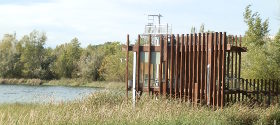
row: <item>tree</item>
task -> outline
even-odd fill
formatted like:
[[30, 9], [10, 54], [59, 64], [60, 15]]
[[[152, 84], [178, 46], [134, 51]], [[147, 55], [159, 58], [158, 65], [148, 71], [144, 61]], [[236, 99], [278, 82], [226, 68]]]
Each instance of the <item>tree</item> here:
[[193, 25], [191, 28], [191, 34], [192, 34], [196, 33], [196, 29]]
[[85, 79], [90, 80], [97, 81], [95, 80], [100, 80], [100, 76], [99, 71], [98, 71], [101, 65], [102, 61], [104, 57], [104, 53], [103, 49], [98, 48], [98, 46], [95, 46], [89, 45], [83, 52], [80, 58], [78, 66], [78, 71], [79, 76]]
[[244, 18], [244, 22], [247, 24], [248, 28], [248, 29], [245, 34], [246, 38], [245, 41], [246, 39], [245, 45], [249, 47], [260, 47], [264, 45], [267, 39], [266, 35], [267, 36], [269, 32], [268, 27], [269, 23], [267, 18], [264, 22], [260, 17], [260, 14], [256, 12], [254, 13], [252, 13], [252, 10], [250, 10], [251, 5], [248, 5], [245, 9]]
[[45, 50], [44, 46], [47, 39], [46, 35], [45, 33], [41, 33], [37, 31], [33, 30], [29, 35], [25, 35], [20, 41], [22, 44], [23, 50], [21, 57], [21, 61], [23, 64], [23, 76], [27, 77], [28, 78], [40, 78], [41, 75], [42, 77], [42, 69], [41, 64], [43, 63], [43, 59], [45, 54]]
[[203, 22], [200, 27], [200, 32], [199, 30], [200, 33], [204, 33], [204, 26], [205, 26]]
[[55, 50], [55, 54], [56, 60], [53, 67], [52, 66], [52, 71], [54, 71], [59, 77], [70, 78], [78, 77], [78, 61], [79, 61], [82, 50], [82, 49], [80, 46], [80, 44], [77, 38], [73, 38], [70, 43], [68, 43], [58, 46]]
[[273, 55], [271, 51], [273, 47], [271, 41], [268, 36], [269, 31], [268, 28], [268, 20], [267, 18], [264, 22], [260, 17], [260, 16], [257, 12], [253, 13], [250, 9], [251, 4], [250, 6], [249, 4], [245, 9], [244, 18], [244, 22], [248, 25], [248, 29], [245, 34], [243, 44], [245, 46], [249, 49], [248, 50], [244, 55], [243, 53], [242, 64], [242, 76], [246, 78], [253, 78], [268, 79], [272, 79], [278, 77], [276, 76], [275, 67], [277, 70], [277, 66], [275, 62], [275, 58], [271, 55]]
[[[122, 51], [121, 48], [122, 45], [118, 42], [113, 42], [115, 43], [112, 43], [105, 45], [105, 49], [107, 45], [107, 47], [112, 49], [108, 49], [110, 50], [114, 50], [114, 52], [107, 55], [105, 57], [102, 62], [102, 64], [99, 70], [101, 77], [108, 81], [125, 81], [126, 75], [125, 77], [126, 69], [126, 56], [125, 52]], [[132, 58], [133, 60], [132, 54], [130, 54], [129, 61], [129, 67], [132, 67]], [[129, 78], [132, 78], [132, 68], [129, 68], [130, 75]]]
[[46, 48], [45, 50], [45, 54], [41, 64], [41, 69], [42, 67], [40, 79], [46, 79], [48, 80], [56, 78], [55, 74], [51, 69], [51, 68], [54, 64], [56, 58], [55, 57], [53, 54], [53, 49], [51, 48]]
[[16, 39], [16, 35], [6, 34], [5, 34], [1, 42], [0, 43], [0, 76], [4, 78], [17, 78], [21, 77], [22, 63], [20, 62], [20, 58], [21, 54], [17, 49], [18, 42]]

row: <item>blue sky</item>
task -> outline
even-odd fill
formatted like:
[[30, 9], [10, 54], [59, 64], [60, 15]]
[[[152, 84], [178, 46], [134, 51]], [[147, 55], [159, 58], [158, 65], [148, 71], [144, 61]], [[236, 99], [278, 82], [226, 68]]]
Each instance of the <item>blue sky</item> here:
[[243, 21], [243, 15], [244, 9], [248, 4], [252, 5], [251, 9], [255, 12], [258, 11], [263, 19], [269, 18], [270, 26], [270, 35], [275, 35], [278, 31], [280, 27], [280, 0], [236, 0], [232, 1], [220, 0], [199, 0], [201, 1], [193, 0], [12, 0], [0, 0], [0, 35], [7, 33], [12, 33], [16, 32], [19, 40], [24, 35], [29, 33], [35, 29], [41, 31], [46, 32], [48, 38], [46, 46], [56, 47], [54, 46], [70, 41], [72, 38], [77, 37], [84, 47], [90, 44], [100, 44], [109, 41], [120, 41], [124, 43], [126, 40], [126, 34], [130, 34], [133, 40], [138, 35], [136, 34], [143, 33], [145, 24], [147, 23], [147, 15], [160, 13], [163, 15], [162, 22], [172, 24], [172, 31], [176, 34], [189, 33], [192, 26], [199, 27], [203, 22], [205, 25], [205, 29], [221, 32], [226, 32], [229, 34], [243, 35], [245, 32], [247, 27]]

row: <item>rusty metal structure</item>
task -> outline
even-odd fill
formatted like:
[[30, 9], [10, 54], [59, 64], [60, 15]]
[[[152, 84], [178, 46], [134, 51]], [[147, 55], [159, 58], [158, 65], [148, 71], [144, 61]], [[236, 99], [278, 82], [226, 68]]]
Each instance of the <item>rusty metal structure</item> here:
[[168, 33], [165, 34], [161, 33], [147, 33], [138, 35], [137, 41], [134, 45], [130, 45], [129, 35], [127, 35], [127, 45], [122, 48], [127, 52], [126, 83], [127, 97], [128, 95], [128, 64], [129, 50], [135, 53], [135, 84], [136, 98], [139, 98], [141, 94], [146, 93], [150, 95], [160, 95], [169, 98], [173, 98], [181, 100], [183, 102], [191, 102], [195, 104], [206, 104], [215, 107], [223, 107], [226, 103], [247, 100], [254, 100], [257, 102], [261, 102], [265, 101], [269, 104], [276, 96], [278, 100], [279, 90], [279, 86], [278, 81], [272, 80], [250, 80], [241, 78], [241, 54], [247, 51], [247, 49], [241, 45], [242, 41], [242, 37], [227, 35], [226, 32], [210, 32], [212, 33], [179, 34], [176, 35]]
[[[127, 37], [127, 45], [124, 49], [127, 53], [127, 62], [128, 60], [128, 52], [131, 51], [136, 52], [136, 91], [141, 94], [144, 92], [154, 95], [162, 95], [168, 97], [190, 102], [222, 107], [228, 102], [234, 102], [242, 100], [254, 100], [260, 102], [265, 101], [269, 104], [273, 98], [279, 96], [279, 86], [278, 81], [270, 80], [254, 80], [243, 79], [240, 77], [241, 67], [241, 53], [246, 52], [246, 48], [241, 46], [241, 37], [227, 36], [225, 32], [206, 33], [174, 35], [172, 34], [159, 36], [160, 40], [160, 45], [152, 45], [152, 39], [150, 34], [148, 37], [148, 42], [143, 41], [143, 39], [139, 34], [137, 43], [134, 45], [129, 45], [129, 34]], [[128, 73], [128, 66], [127, 68], [127, 75]], [[128, 87], [128, 81], [126, 83]]]

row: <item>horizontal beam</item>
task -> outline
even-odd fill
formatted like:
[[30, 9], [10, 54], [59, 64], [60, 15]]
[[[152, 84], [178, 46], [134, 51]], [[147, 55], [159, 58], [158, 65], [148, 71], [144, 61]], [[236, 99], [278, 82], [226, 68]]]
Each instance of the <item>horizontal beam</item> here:
[[149, 87], [144, 87], [143, 90], [143, 92], [148, 92], [149, 88], [151, 90], [149, 91], [155, 92], [159, 92], [160, 90], [160, 88], [158, 87], [153, 87], [147, 88]]
[[234, 46], [230, 44], [227, 44], [227, 46], [226, 51], [235, 52], [247, 52], [247, 48], [245, 47]]

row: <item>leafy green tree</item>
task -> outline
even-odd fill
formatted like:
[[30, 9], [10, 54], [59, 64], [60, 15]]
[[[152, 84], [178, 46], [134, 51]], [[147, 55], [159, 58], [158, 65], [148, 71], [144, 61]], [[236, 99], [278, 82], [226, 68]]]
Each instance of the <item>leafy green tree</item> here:
[[51, 69], [51, 68], [54, 64], [56, 58], [55, 57], [53, 54], [53, 49], [51, 48], [46, 48], [45, 50], [45, 54], [43, 60], [41, 64], [41, 67], [42, 69], [40, 78], [42, 79], [46, 79], [48, 80], [52, 79], [57, 78], [55, 75], [55, 74]]
[[5, 34], [1, 42], [0, 43], [0, 77], [7, 78], [17, 78], [21, 77], [22, 63], [20, 62], [20, 58], [21, 54], [17, 49], [18, 42], [16, 39], [16, 35], [6, 34]]
[[37, 31], [33, 30], [29, 35], [25, 35], [20, 41], [22, 44], [23, 48], [21, 57], [21, 61], [24, 65], [23, 66], [23, 76], [27, 77], [28, 78], [40, 78], [40, 77], [42, 74], [42, 69], [41, 64], [43, 63], [43, 59], [45, 54], [45, 50], [44, 46], [47, 39], [46, 35], [45, 33], [41, 33]]
[[269, 32], [268, 27], [269, 23], [267, 18], [264, 22], [260, 17], [260, 14], [256, 12], [254, 13], [252, 13], [252, 10], [250, 10], [251, 5], [248, 5], [245, 9], [244, 18], [244, 22], [247, 24], [248, 28], [248, 29], [245, 34], [245, 38], [246, 42], [244, 44], [249, 47], [253, 47], [254, 48], [259, 46], [262, 47], [267, 39], [268, 34]]
[[89, 45], [83, 52], [80, 58], [78, 67], [79, 71], [79, 76], [85, 79], [90, 80], [97, 81], [95, 80], [100, 80], [100, 76], [99, 71], [98, 71], [101, 65], [102, 61], [104, 57], [104, 52], [102, 48], [101, 50], [101, 47]]
[[[116, 53], [116, 54], [105, 57], [102, 63], [102, 65], [99, 71], [100, 71], [103, 78], [107, 81], [125, 81], [126, 77], [126, 56], [125, 52], [120, 52], [122, 51]], [[129, 67], [132, 67], [132, 60], [133, 58], [131, 53], [129, 59]], [[129, 78], [132, 78], [132, 68], [129, 68], [129, 74], [130, 74]]]
[[53, 67], [52, 66], [52, 71], [53, 71], [57, 74], [59, 78], [62, 77], [67, 78], [71, 78], [78, 77], [78, 62], [80, 58], [81, 52], [82, 54], [82, 49], [80, 46], [80, 44], [77, 38], [73, 38], [70, 43], [67, 43], [59, 46], [54, 50], [55, 52], [55, 56], [56, 60]]
[[[109, 45], [110, 50], [114, 50], [113, 52], [105, 56], [105, 57], [102, 62], [102, 64], [99, 70], [100, 73], [102, 77], [103, 78], [108, 81], [125, 81], [126, 75], [125, 77], [126, 71], [126, 53], [121, 50], [121, 46], [122, 46], [119, 42], [115, 42], [110, 44]], [[129, 67], [132, 67], [132, 58], [133, 60], [132, 54], [130, 54], [129, 61]], [[130, 75], [129, 78], [132, 78], [132, 68], [129, 68]], [[106, 48], [106, 45], [105, 46]]]
[[275, 69], [279, 69], [279, 68], [276, 63], [275, 57], [273, 57], [273, 53], [275, 53], [270, 50], [277, 49], [273, 45], [272, 41], [269, 39], [268, 34], [269, 33], [268, 26], [269, 23], [267, 18], [264, 22], [260, 17], [260, 16], [257, 12], [253, 13], [250, 9], [251, 4], [250, 6], [249, 4], [245, 9], [244, 18], [244, 22], [247, 24], [248, 28], [243, 39], [243, 45], [247, 47], [248, 51], [247, 52], [243, 54], [242, 61], [242, 76], [246, 78], [255, 78], [272, 79], [277, 78], [277, 72], [275, 72]]

